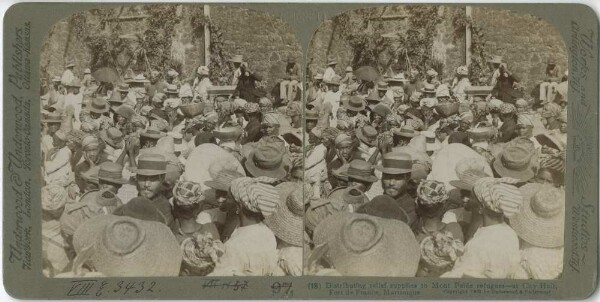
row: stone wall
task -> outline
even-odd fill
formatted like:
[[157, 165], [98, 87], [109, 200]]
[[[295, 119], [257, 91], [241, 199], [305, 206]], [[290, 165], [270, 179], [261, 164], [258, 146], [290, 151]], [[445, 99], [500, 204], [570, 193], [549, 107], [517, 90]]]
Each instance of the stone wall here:
[[[561, 36], [555, 28], [547, 22], [531, 15], [514, 13], [506, 10], [489, 9], [482, 7], [473, 7], [472, 17], [475, 23], [483, 30], [485, 45], [485, 52], [490, 55], [503, 55], [508, 64], [508, 68], [518, 76], [527, 89], [531, 89], [543, 78], [547, 59], [552, 56], [556, 58], [558, 64], [564, 71], [567, 65], [567, 53], [565, 45]], [[455, 13], [464, 13], [465, 7], [439, 6], [438, 15], [442, 17], [442, 22], [437, 25], [434, 40], [434, 51], [432, 55], [444, 62], [444, 67], [442, 75], [442, 80], [451, 80], [454, 71], [457, 67], [466, 63], [465, 58], [466, 46], [464, 34], [456, 34], [452, 19]], [[311, 77], [325, 69], [328, 56], [336, 58], [338, 64], [336, 72], [341, 74], [352, 60], [353, 52], [349, 44], [344, 41], [336, 31], [332, 21], [328, 20], [316, 31], [309, 47], [308, 66]], [[350, 19], [357, 24], [366, 18], [376, 16], [386, 10], [386, 14], [392, 11], [398, 18], [371, 22], [384, 23], [385, 30], [391, 32], [407, 27], [407, 20], [400, 17], [408, 12], [401, 6], [388, 6], [387, 10], [383, 7], [378, 7], [350, 11], [344, 13], [350, 15]]]
[[485, 47], [487, 53], [494, 55], [502, 55], [510, 71], [514, 73], [529, 90], [533, 89], [545, 76], [546, 61], [551, 57], [555, 58], [562, 71], [568, 69], [568, 55], [563, 38], [554, 26], [542, 19], [531, 15], [515, 13], [507, 10], [499, 10], [480, 7], [473, 7], [473, 19], [483, 30], [485, 38], [488, 42]]
[[[242, 54], [252, 70], [262, 75], [265, 85], [269, 88], [284, 76], [286, 60], [291, 55], [302, 65], [302, 51], [298, 41], [286, 23], [272, 15], [258, 11], [245, 9], [233, 6], [214, 6], [210, 5], [211, 20], [220, 27], [225, 42], [223, 53], [227, 56]], [[41, 77], [47, 79], [62, 73], [66, 60], [73, 60], [77, 65], [74, 71], [77, 76], [83, 76], [83, 69], [89, 67], [92, 59], [89, 49], [74, 33], [72, 17], [68, 17], [58, 22], [50, 29], [41, 54]], [[181, 21], [175, 25], [170, 53], [171, 58], [181, 63], [179, 70], [185, 80], [193, 77], [197, 67], [204, 64], [204, 37], [194, 33], [191, 21], [192, 16], [203, 12], [203, 5], [185, 5], [177, 5], [176, 15]], [[95, 30], [103, 30], [119, 34], [142, 34], [147, 28], [147, 21], [143, 18], [100, 24], [104, 13], [108, 13], [111, 17], [126, 16], [142, 16], [146, 14], [144, 5], [134, 5], [102, 10], [102, 14], [97, 10], [91, 10], [83, 13], [86, 25]]]

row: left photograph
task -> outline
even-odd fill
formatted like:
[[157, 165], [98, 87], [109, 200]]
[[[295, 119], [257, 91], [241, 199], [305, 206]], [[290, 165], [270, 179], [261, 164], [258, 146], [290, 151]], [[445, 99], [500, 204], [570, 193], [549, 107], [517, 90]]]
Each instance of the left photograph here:
[[50, 28], [40, 55], [41, 152], [42, 240], [43, 274], [48, 277], [250, 276], [302, 275], [303, 262], [303, 195], [310, 189], [303, 184], [303, 87], [303, 52], [294, 33], [278, 16], [239, 7], [195, 4], [113, 6], [83, 11], [59, 21]]

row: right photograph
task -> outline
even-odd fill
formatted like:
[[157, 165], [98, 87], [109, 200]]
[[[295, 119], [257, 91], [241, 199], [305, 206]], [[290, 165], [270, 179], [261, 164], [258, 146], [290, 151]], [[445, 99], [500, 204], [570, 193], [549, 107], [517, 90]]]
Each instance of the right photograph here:
[[322, 276], [359, 276], [516, 279], [559, 279], [563, 271], [565, 208], [564, 176], [567, 144], [568, 52], [560, 32], [548, 21], [535, 16], [481, 6], [389, 5], [348, 11], [327, 20], [315, 32], [309, 48], [306, 77], [305, 128], [308, 140], [305, 144], [304, 181], [311, 189], [305, 196], [305, 221], [304, 274]]

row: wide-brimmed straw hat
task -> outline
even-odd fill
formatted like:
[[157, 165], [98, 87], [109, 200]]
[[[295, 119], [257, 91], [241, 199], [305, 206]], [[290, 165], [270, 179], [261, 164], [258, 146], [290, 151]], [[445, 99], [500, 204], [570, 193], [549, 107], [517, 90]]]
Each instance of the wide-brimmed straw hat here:
[[408, 153], [400, 152], [392, 152], [382, 155], [382, 164], [374, 168], [386, 174], [406, 174], [412, 172], [412, 168], [413, 162], [412, 157]]
[[285, 170], [283, 158], [283, 152], [275, 146], [267, 145], [260, 145], [250, 153], [245, 163], [246, 168], [254, 177], [265, 176], [279, 179], [283, 178], [287, 175], [287, 171]]
[[366, 105], [364, 101], [361, 97], [357, 96], [353, 96], [348, 99], [348, 100], [343, 102], [343, 105], [346, 110], [355, 111], [355, 112], [359, 112], [365, 109]]
[[415, 130], [410, 126], [403, 126], [401, 127], [392, 129], [392, 133], [395, 135], [404, 137], [408, 138], [412, 138], [420, 135], [420, 132]]
[[336, 62], [335, 58], [331, 57], [329, 59], [328, 57], [327, 64], [328, 66], [335, 65], [337, 64], [337, 60]]
[[72, 61], [68, 61], [65, 65], [65, 68], [74, 67], [75, 65], [76, 64]]
[[422, 89], [421, 90], [422, 93], [429, 93], [434, 94], [436, 93], [436, 89], [434, 84], [426, 83]]
[[228, 192], [232, 181], [236, 179], [245, 176], [236, 170], [223, 169], [218, 173], [217, 177], [212, 180], [206, 181], [203, 183], [207, 186], [213, 189]]
[[80, 251], [91, 247], [94, 251], [90, 259], [95, 269], [107, 276], [116, 277], [139, 277], [178, 276], [182, 258], [181, 252], [176, 238], [171, 230], [162, 223], [151, 221], [145, 221], [124, 216], [108, 215], [101, 215], [88, 220], [74, 233], [74, 246], [77, 241]]
[[406, 78], [404, 73], [398, 73], [392, 77], [387, 79], [388, 83], [394, 82], [398, 82], [402, 83], [410, 81]]
[[523, 196], [523, 204], [519, 213], [510, 218], [510, 223], [512, 227], [521, 239], [535, 246], [547, 248], [554, 248], [564, 246], [565, 199], [565, 192], [550, 185], [546, 185], [534, 183], [530, 183], [519, 188]]
[[[414, 277], [417, 271], [420, 255], [420, 249], [413, 233], [408, 225], [400, 221], [385, 219], [365, 214], [348, 213], [346, 214], [335, 214], [325, 219], [315, 230], [315, 241], [326, 241], [328, 246], [326, 257], [336, 270], [344, 276], [368, 276], [391, 277]], [[385, 259], [385, 261], [373, 261], [376, 259]]]
[[170, 84], [162, 91], [166, 94], [179, 94], [179, 88], [176, 86], [178, 85]]
[[496, 157], [493, 163], [494, 170], [502, 177], [510, 177], [518, 179], [525, 182], [534, 177], [535, 175], [532, 166], [532, 160], [533, 154], [531, 151], [524, 147], [516, 145], [507, 145]]
[[370, 125], [366, 125], [366, 126], [359, 128], [355, 129], [356, 136], [363, 142], [367, 144], [371, 144], [376, 141], [378, 133], [376, 129]]
[[303, 224], [304, 220], [304, 199], [305, 185], [301, 183], [298, 183], [290, 194], [282, 194], [280, 190], [280, 200], [277, 206], [277, 210], [265, 219], [265, 224], [272, 230], [276, 237], [289, 244], [300, 247], [303, 247], [303, 236], [304, 228]]
[[100, 136], [104, 142], [116, 149], [119, 149], [123, 148], [124, 142], [123, 140], [124, 136], [122, 132], [116, 128], [112, 127], [109, 128], [101, 131], [100, 132]]
[[91, 103], [89, 110], [92, 112], [101, 114], [106, 112], [108, 111], [110, 106], [106, 100], [101, 98], [94, 98]]
[[130, 88], [128, 83], [122, 83], [118, 84], [118, 85], [116, 90], [120, 92], [129, 92], [129, 88]]
[[317, 111], [313, 110], [307, 110], [305, 113], [305, 118], [307, 121], [310, 120], [318, 120], [319, 118], [319, 113]]
[[159, 154], [151, 153], [144, 153], [139, 156], [136, 170], [136, 174], [141, 175], [145, 175], [150, 176], [157, 175], [166, 174], [167, 163], [166, 159], [163, 155]]

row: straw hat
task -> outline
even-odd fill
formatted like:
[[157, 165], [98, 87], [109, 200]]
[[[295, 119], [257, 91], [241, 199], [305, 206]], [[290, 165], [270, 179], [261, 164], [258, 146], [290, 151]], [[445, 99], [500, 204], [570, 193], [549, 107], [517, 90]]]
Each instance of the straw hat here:
[[151, 138], [155, 139], [159, 139], [164, 136], [165, 136], [165, 134], [155, 127], [150, 126], [145, 131], [140, 134], [141, 137]]
[[41, 122], [44, 123], [62, 123], [62, 116], [60, 113], [56, 112], [52, 112], [47, 114], [42, 117]]
[[265, 219], [265, 224], [272, 230], [276, 237], [289, 244], [301, 247], [303, 246], [304, 218], [304, 192], [307, 191], [302, 183], [297, 184], [292, 192], [288, 194], [279, 194], [280, 198], [276, 211]]
[[230, 61], [234, 63], [242, 63], [243, 61], [243, 56], [241, 55], [234, 55]]
[[125, 83], [122, 83], [118, 84], [116, 91], [117, 90], [119, 92], [129, 92], [129, 84]]
[[392, 152], [382, 155], [382, 164], [374, 168], [386, 174], [406, 174], [412, 172], [412, 168], [413, 162], [412, 157], [408, 153], [400, 152]]
[[99, 168], [98, 175], [98, 179], [108, 182], [116, 184], [124, 184], [128, 183], [128, 180], [122, 177], [123, 166], [117, 163], [108, 161], [101, 164]]
[[319, 118], [319, 113], [317, 111], [311, 110], [307, 110], [305, 113], [305, 118], [307, 121], [310, 120], [318, 120]]
[[493, 63], [500, 64], [503, 62], [503, 58], [502, 56], [494, 55], [496, 56], [492, 56], [491, 59], [488, 60], [489, 63]]
[[366, 107], [365, 103], [361, 97], [357, 96], [352, 96], [346, 101], [342, 102], [345, 109], [348, 110], [352, 111], [359, 112], [365, 109]]
[[493, 163], [494, 170], [502, 177], [510, 177], [518, 179], [525, 182], [534, 177], [535, 174], [532, 167], [532, 160], [533, 154], [527, 148], [517, 145], [507, 145], [496, 157]]
[[550, 185], [545, 185], [534, 183], [524, 185], [520, 188], [524, 201], [520, 212], [514, 216], [510, 218], [510, 224], [520, 238], [531, 244], [539, 247], [550, 248], [560, 247], [564, 245], [565, 198], [565, 192]]
[[389, 87], [387, 82], [381, 81], [377, 83], [377, 90], [382, 91], [387, 91]]
[[65, 68], [74, 67], [75, 65], [76, 64], [72, 61], [68, 61], [65, 66]]
[[52, 78], [52, 82], [61, 82], [61, 80], [60, 76], [55, 76]]
[[415, 130], [410, 126], [401, 126], [403, 127], [391, 129], [394, 135], [405, 137], [408, 138], [412, 138], [416, 137], [420, 135], [420, 132]]
[[179, 90], [177, 86], [178, 85], [172, 84], [168, 84], [163, 91], [163, 93], [168, 94], [179, 94]]
[[143, 74], [139, 74], [134, 77], [134, 78], [129, 81], [131, 83], [149, 83], [150, 81], [148, 79], [147, 80]]
[[341, 79], [340, 77], [336, 75], [331, 79], [329, 81], [325, 81], [325, 84], [329, 85], [333, 85], [337, 86], [341, 85]]
[[116, 128], [112, 127], [109, 128], [101, 131], [100, 132], [100, 136], [104, 142], [116, 149], [122, 149], [124, 145], [124, 141], [123, 140], [124, 136], [122, 132]]
[[420, 248], [409, 226], [402, 222], [380, 218], [364, 214], [350, 213], [346, 215], [334, 215], [329, 217], [319, 225], [315, 231], [315, 237], [326, 238], [329, 250], [326, 256], [338, 272], [345, 276], [411, 277], [415, 277], [420, 257]]
[[364, 143], [370, 145], [374, 143], [376, 141], [378, 133], [376, 129], [372, 126], [369, 125], [365, 125], [365, 126], [361, 128], [357, 128], [355, 131], [357, 137]]
[[314, 77], [315, 80], [322, 80], [323, 78], [323, 74], [321, 73], [317, 73]]
[[422, 89], [421, 90], [422, 93], [426, 93], [435, 94], [436, 92], [435, 86], [434, 84], [426, 83]]
[[166, 168], [167, 164], [166, 160], [164, 156], [160, 154], [148, 153], [144, 153], [139, 156], [137, 165], [136, 174], [141, 175], [153, 176], [154, 175], [161, 175], [166, 173]]
[[128, 217], [109, 215], [103, 215], [90, 219], [75, 231], [74, 242], [78, 242], [79, 250], [93, 245], [94, 253], [90, 259], [97, 271], [107, 276], [136, 277], [178, 276], [182, 258], [181, 251], [173, 232], [165, 225], [159, 222], [145, 221]]
[[404, 209], [398, 205], [398, 203], [391, 197], [387, 195], [380, 195], [375, 197], [370, 201], [362, 205], [357, 209], [356, 209], [355, 213], [367, 214], [373, 216], [388, 219], [393, 219], [408, 223], [410, 219], [408, 215]]
[[329, 66], [338, 64], [336, 63], [338, 62], [334, 59], [336, 58], [330, 57], [328, 60], [327, 65]]
[[275, 146], [268, 144], [270, 145], [261, 145], [252, 151], [250, 153], [245, 163], [246, 168], [254, 177], [265, 176], [280, 179], [284, 178], [287, 174], [284, 166], [283, 157], [283, 152]]
[[104, 99], [100, 98], [96, 98], [94, 99], [93, 99], [90, 105], [90, 109], [88, 109], [92, 112], [101, 114], [106, 112], [109, 110], [109, 106], [108, 102]]
[[393, 76], [393, 77], [388, 79], [387, 81], [391, 83], [392, 82], [398, 82], [402, 83], [410, 81], [406, 78], [404, 73], [399, 73]]
[[245, 176], [236, 170], [224, 169], [223, 168], [213, 180], [206, 181], [203, 183], [207, 186], [216, 190], [225, 191], [229, 191], [231, 184], [233, 180]]

